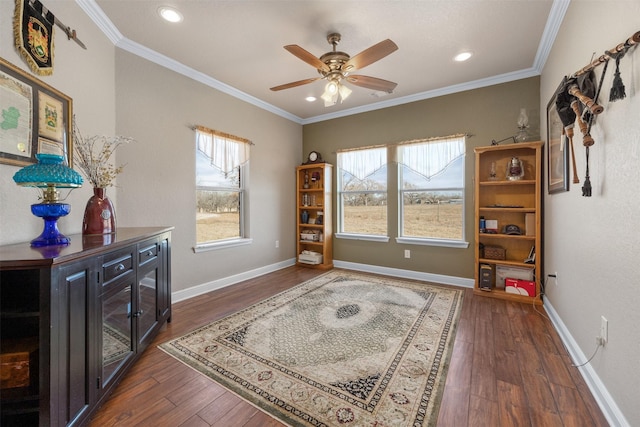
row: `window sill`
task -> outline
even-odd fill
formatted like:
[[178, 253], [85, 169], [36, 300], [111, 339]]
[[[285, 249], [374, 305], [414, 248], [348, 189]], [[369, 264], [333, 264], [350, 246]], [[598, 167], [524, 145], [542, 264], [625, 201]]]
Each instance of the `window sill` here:
[[428, 246], [450, 247], [453, 248], [468, 248], [470, 242], [456, 240], [436, 239], [417, 238], [407, 237], [398, 237], [396, 239], [396, 243]]
[[194, 253], [198, 253], [208, 251], [225, 249], [234, 247], [247, 245], [252, 244], [252, 238], [242, 238], [240, 239], [226, 240], [218, 242], [208, 243], [193, 247]]
[[359, 234], [339, 233], [335, 233], [335, 237], [340, 239], [361, 240], [367, 241], [382, 242], [387, 242], [390, 240], [388, 236], [368, 235]]

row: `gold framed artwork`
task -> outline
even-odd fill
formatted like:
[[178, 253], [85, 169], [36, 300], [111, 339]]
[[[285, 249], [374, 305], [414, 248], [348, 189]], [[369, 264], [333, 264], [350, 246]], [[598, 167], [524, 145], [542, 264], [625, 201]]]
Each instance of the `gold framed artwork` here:
[[569, 180], [568, 176], [569, 164], [569, 158], [568, 147], [566, 143], [566, 139], [563, 134], [563, 124], [558, 113], [555, 101], [555, 94], [547, 106], [547, 126], [548, 182], [548, 193], [552, 194], [567, 191], [569, 190]]
[[20, 166], [36, 163], [36, 154], [43, 153], [64, 155], [66, 165], [72, 166], [72, 99], [68, 96], [22, 70], [0, 57], [0, 163]]

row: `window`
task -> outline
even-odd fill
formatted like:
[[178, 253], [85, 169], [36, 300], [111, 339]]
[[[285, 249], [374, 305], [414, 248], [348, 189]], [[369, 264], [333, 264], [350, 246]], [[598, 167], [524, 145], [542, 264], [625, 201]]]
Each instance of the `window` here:
[[464, 168], [465, 140], [464, 135], [446, 138], [427, 140], [401, 144], [397, 146], [399, 179], [399, 242], [403, 238], [464, 241]]
[[249, 158], [249, 151], [250, 141], [198, 126], [196, 130], [196, 248], [235, 243], [245, 238], [245, 208], [247, 184], [247, 165]]
[[337, 181], [338, 227], [338, 233], [345, 235], [351, 235], [358, 239], [367, 236], [374, 241], [378, 236], [388, 240], [387, 221], [387, 147], [382, 147], [372, 148], [341, 152], [337, 153], [338, 173]]

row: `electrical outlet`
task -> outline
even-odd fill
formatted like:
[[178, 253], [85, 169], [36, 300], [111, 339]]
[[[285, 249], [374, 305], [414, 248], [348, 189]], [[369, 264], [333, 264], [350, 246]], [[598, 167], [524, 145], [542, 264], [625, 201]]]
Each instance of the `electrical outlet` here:
[[600, 336], [602, 345], [604, 346], [608, 341], [608, 320], [603, 316], [601, 316]]
[[279, 240], [276, 240], [275, 243], [275, 248], [279, 248]]
[[404, 250], [404, 257], [406, 258], [410, 258], [411, 256], [411, 251], [409, 250]]

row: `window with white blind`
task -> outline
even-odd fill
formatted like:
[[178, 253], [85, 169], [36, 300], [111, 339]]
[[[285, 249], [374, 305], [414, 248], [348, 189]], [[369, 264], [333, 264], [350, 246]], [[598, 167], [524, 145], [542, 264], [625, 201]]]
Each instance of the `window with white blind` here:
[[[337, 151], [337, 220], [337, 237], [388, 242], [390, 236], [395, 235], [398, 243], [458, 247], [469, 247], [464, 235], [465, 179], [464, 173], [466, 142], [465, 134], [443, 137], [415, 140], [381, 146]], [[388, 223], [388, 187], [397, 188], [398, 200], [391, 200], [391, 207], [398, 210], [397, 229]]]
[[198, 125], [195, 129], [196, 139], [196, 250], [227, 246], [243, 242], [247, 237], [245, 231], [247, 227], [246, 197], [248, 185], [248, 166], [251, 141], [242, 138], [209, 129]]
[[337, 189], [338, 231], [343, 237], [350, 236], [355, 238], [368, 236], [371, 240], [381, 239], [388, 240], [387, 219], [387, 147], [376, 147], [363, 149], [338, 152], [337, 157]]
[[465, 136], [454, 136], [452, 137], [413, 141], [397, 145], [398, 168], [399, 178], [398, 182], [399, 200], [399, 221], [398, 240], [409, 244], [413, 240], [427, 239], [436, 241], [463, 242], [465, 238], [464, 233], [464, 174]]

